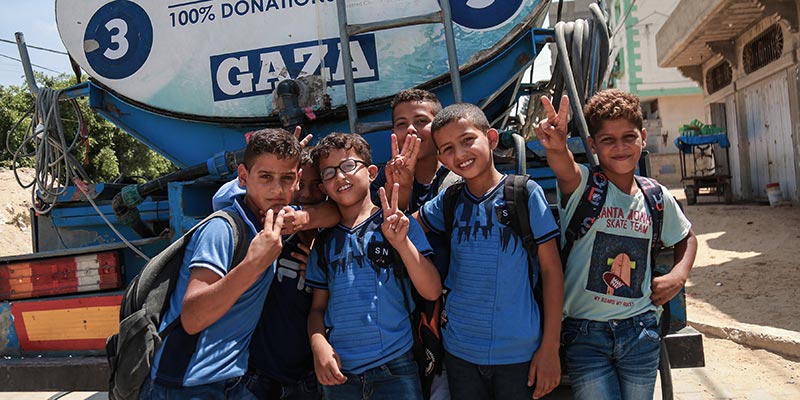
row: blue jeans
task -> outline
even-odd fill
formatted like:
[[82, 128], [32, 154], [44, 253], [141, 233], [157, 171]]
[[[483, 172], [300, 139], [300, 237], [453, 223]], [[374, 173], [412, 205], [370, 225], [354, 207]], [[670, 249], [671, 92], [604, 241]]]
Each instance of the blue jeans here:
[[495, 399], [500, 400], [528, 400], [532, 398], [533, 388], [527, 386], [527, 380], [530, 362], [500, 365], [478, 365], [459, 358], [448, 352], [444, 360], [447, 372], [450, 394], [452, 399], [469, 400]]
[[316, 377], [313, 372], [307, 377], [292, 384], [283, 384], [267, 376], [262, 372], [258, 370], [249, 370], [245, 376], [245, 385], [258, 399], [265, 400], [320, 400], [322, 396]]
[[256, 397], [245, 387], [243, 377], [238, 377], [218, 382], [203, 385], [186, 387], [173, 387], [162, 385], [153, 381], [148, 377], [141, 389], [139, 400], [256, 400]]
[[659, 353], [660, 339], [658, 322], [654, 312], [648, 312], [623, 320], [611, 320], [604, 322], [566, 318], [562, 325], [562, 341], [565, 350], [566, 366], [576, 400], [588, 399], [597, 400], [629, 400], [652, 399], [659, 361]]
[[410, 351], [380, 366], [368, 370], [359, 374], [344, 373], [348, 380], [343, 384], [331, 386], [322, 386], [325, 400], [343, 400], [347, 399], [360, 400], [374, 399], [379, 400], [422, 400], [422, 394], [417, 365], [411, 351]]

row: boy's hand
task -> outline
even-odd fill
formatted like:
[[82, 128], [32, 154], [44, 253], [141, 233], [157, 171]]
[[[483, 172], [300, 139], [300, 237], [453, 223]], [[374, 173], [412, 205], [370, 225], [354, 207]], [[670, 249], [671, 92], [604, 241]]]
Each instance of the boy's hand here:
[[393, 245], [407, 238], [409, 227], [409, 219], [403, 212], [398, 209], [399, 187], [398, 183], [393, 184], [391, 203], [387, 200], [385, 188], [379, 188], [379, 195], [383, 210], [384, 221], [381, 227], [384, 237]]
[[667, 303], [678, 294], [685, 284], [687, 279], [679, 274], [676, 270], [662, 276], [654, 278], [651, 283], [652, 293], [650, 298], [653, 304], [657, 306], [660, 306]]
[[281, 212], [284, 212], [283, 225], [281, 232], [282, 235], [288, 235], [304, 230], [305, 225], [309, 223], [309, 216], [307, 212], [303, 210], [296, 210], [290, 206], [285, 206]]
[[314, 357], [314, 367], [317, 378], [321, 384], [329, 386], [338, 385], [344, 383], [348, 378], [341, 373], [341, 361], [339, 356], [325, 339], [320, 338], [319, 340], [315, 340], [315, 344], [313, 353]]
[[302, 149], [306, 147], [313, 137], [314, 136], [310, 134], [306, 135], [303, 139], [299, 139], [302, 133], [302, 127], [298, 125], [295, 128], [294, 134], [295, 138], [299, 141], [300, 147]]
[[540, 347], [535, 353], [530, 365], [527, 384], [530, 388], [535, 382], [535, 387], [532, 398], [537, 400], [549, 393], [559, 385], [561, 377], [561, 371], [560, 360], [558, 352], [558, 345], [553, 349]]
[[421, 139], [415, 134], [411, 134], [406, 136], [402, 150], [399, 149], [397, 135], [391, 134], [392, 156], [385, 168], [385, 173], [387, 181], [387, 187], [392, 187], [394, 183], [398, 183], [404, 187], [411, 188], [414, 180], [415, 167], [421, 143]]
[[546, 96], [541, 96], [541, 101], [544, 107], [547, 118], [535, 126], [535, 131], [542, 145], [548, 150], [561, 150], [566, 149], [568, 134], [567, 127], [568, 123], [569, 105], [569, 99], [565, 94], [561, 100], [559, 112], [556, 112], [552, 103]]
[[281, 232], [283, 225], [284, 210], [278, 211], [277, 216], [271, 208], [267, 212], [264, 218], [264, 227], [254, 238], [251, 242], [246, 254], [245, 258], [264, 268], [269, 267], [275, 259], [279, 256], [282, 249]]

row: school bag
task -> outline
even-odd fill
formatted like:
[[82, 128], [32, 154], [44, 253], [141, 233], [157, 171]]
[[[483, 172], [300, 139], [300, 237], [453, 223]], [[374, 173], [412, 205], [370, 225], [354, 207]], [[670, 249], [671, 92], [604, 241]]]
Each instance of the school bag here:
[[109, 393], [109, 400], [138, 400], [141, 387], [151, 370], [155, 353], [167, 336], [180, 322], [180, 316], [161, 332], [157, 332], [163, 316], [169, 305], [169, 299], [178, 279], [186, 248], [196, 230], [213, 218], [224, 218], [233, 229], [234, 253], [231, 267], [235, 267], [244, 259], [249, 243], [246, 239], [246, 224], [235, 211], [221, 210], [210, 215], [150, 260], [136, 278], [129, 284], [123, 297], [120, 309], [119, 333], [109, 336], [106, 345], [107, 358], [110, 366]]

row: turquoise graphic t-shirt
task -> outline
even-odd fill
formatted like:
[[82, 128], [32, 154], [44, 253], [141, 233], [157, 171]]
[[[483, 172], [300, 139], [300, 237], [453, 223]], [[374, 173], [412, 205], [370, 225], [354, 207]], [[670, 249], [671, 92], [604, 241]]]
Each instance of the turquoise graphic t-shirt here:
[[[650, 243], [652, 239], [652, 220], [649, 214], [644, 194], [640, 191], [632, 196], [625, 193], [609, 182], [606, 200], [599, 216], [585, 236], [575, 242], [569, 256], [565, 270], [565, 296], [564, 313], [566, 317], [599, 321], [628, 318], [657, 308], [650, 300], [651, 292]], [[666, 187], [662, 186], [664, 197], [664, 211], [661, 238], [665, 246], [669, 247], [685, 238], [690, 231], [691, 225]], [[580, 165], [581, 182], [575, 192], [570, 195], [565, 208], [559, 207], [561, 221], [570, 221], [584, 193], [590, 172], [587, 167]], [[562, 242], [567, 222], [562, 224]], [[563, 194], [559, 191], [559, 206]]]

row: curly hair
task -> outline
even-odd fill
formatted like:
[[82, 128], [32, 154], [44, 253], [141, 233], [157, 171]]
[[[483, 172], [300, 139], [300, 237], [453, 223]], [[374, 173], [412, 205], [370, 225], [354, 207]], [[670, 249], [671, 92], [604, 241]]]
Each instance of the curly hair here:
[[643, 116], [640, 101], [636, 95], [617, 89], [610, 89], [598, 92], [590, 98], [584, 108], [584, 113], [587, 123], [590, 136], [594, 136], [601, 126], [604, 121], [616, 120], [621, 118], [628, 121], [633, 124], [641, 131], [643, 128]]
[[319, 169], [321, 159], [327, 158], [332, 150], [340, 149], [343, 150], [353, 150], [360, 159], [369, 165], [372, 163], [370, 146], [363, 137], [357, 134], [335, 133], [331, 133], [320, 140], [318, 144], [313, 148], [312, 154], [313, 164], [315, 168]]
[[437, 114], [432, 123], [431, 131], [433, 135], [449, 123], [464, 119], [481, 131], [485, 133], [491, 128], [489, 123], [483, 111], [478, 107], [472, 104], [466, 103], [458, 103], [447, 107]]
[[254, 163], [256, 158], [264, 154], [273, 154], [279, 159], [299, 160], [301, 149], [298, 141], [294, 135], [283, 129], [277, 128], [268, 128], [253, 132], [250, 136], [243, 158], [245, 167], [249, 170]]
[[402, 91], [395, 95], [391, 102], [392, 111], [399, 104], [407, 102], [411, 102], [430, 103], [432, 113], [435, 117], [442, 109], [442, 105], [438, 98], [434, 93], [420, 89], [408, 89]]

